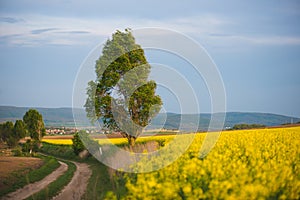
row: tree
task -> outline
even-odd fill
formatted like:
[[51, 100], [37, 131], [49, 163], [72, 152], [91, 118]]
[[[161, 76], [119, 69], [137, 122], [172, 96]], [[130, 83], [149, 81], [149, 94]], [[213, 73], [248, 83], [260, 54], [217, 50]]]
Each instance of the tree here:
[[13, 133], [13, 129], [14, 127], [13, 122], [8, 121], [3, 124], [1, 124], [0, 129], [0, 134], [2, 142], [7, 142], [9, 138]]
[[21, 120], [16, 120], [16, 121], [12, 129], [12, 131], [8, 138], [7, 143], [10, 147], [15, 147], [18, 143], [20, 139], [25, 137], [27, 132], [27, 131], [26, 127], [23, 121]]
[[41, 141], [41, 138], [46, 134], [42, 115], [36, 110], [32, 109], [28, 110], [23, 117], [23, 120], [26, 125], [27, 128], [30, 136], [33, 139], [37, 141]]
[[266, 127], [265, 125], [261, 124], [235, 124], [232, 129], [234, 130], [238, 130], [249, 129], [262, 128]]
[[6, 142], [9, 147], [15, 147], [18, 143], [20, 139], [25, 137], [27, 131], [25, 125], [22, 120], [17, 120], [14, 125], [13, 122], [12, 122], [9, 121], [5, 123], [0, 125], [0, 133], [2, 142]]
[[162, 103], [161, 97], [155, 95], [156, 83], [153, 81], [147, 81], [151, 67], [148, 63], [144, 55], [144, 51], [141, 46], [135, 43], [135, 39], [130, 30], [126, 29], [125, 32], [117, 31], [112, 35], [112, 39], [108, 39], [103, 49], [102, 54], [96, 63], [96, 73], [97, 77], [96, 81], [89, 82], [87, 90], [88, 97], [85, 104], [85, 108], [87, 113], [87, 117], [93, 122], [97, 120], [102, 119], [105, 127], [118, 132], [128, 139], [128, 143], [133, 146], [137, 137], [141, 134], [143, 129], [160, 110]]
[[82, 141], [81, 140], [79, 135], [78, 132], [76, 132], [73, 137], [72, 142], [72, 147], [75, 154], [77, 155], [81, 152], [86, 149]]
[[[83, 130], [82, 130], [74, 134], [72, 141], [73, 142], [72, 147], [75, 154], [77, 155], [84, 150], [88, 150], [89, 154], [93, 154], [98, 151], [99, 151], [99, 146], [98, 142], [90, 138], [87, 132]], [[88, 146], [88, 149], [85, 147]]]
[[19, 139], [23, 138], [27, 135], [27, 131], [25, 123], [21, 120], [16, 120], [15, 124], [14, 125], [14, 130], [15, 136], [19, 138]]

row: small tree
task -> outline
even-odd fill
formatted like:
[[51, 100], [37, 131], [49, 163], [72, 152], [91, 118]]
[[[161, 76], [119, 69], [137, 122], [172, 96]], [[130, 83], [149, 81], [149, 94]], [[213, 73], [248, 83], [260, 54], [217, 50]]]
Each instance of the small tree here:
[[77, 155], [81, 152], [86, 149], [82, 141], [81, 140], [79, 135], [78, 132], [76, 132], [73, 137], [72, 142], [72, 147], [75, 154]]
[[25, 123], [28, 130], [29, 134], [31, 138], [37, 141], [41, 141], [42, 137], [46, 134], [42, 115], [36, 110], [32, 109], [31, 109], [30, 110], [26, 112], [23, 118], [23, 120]]
[[88, 97], [86, 101], [85, 106], [88, 118], [93, 122], [97, 120], [102, 119], [105, 127], [119, 132], [128, 139], [128, 143], [133, 146], [137, 137], [142, 133], [142, 130], [159, 111], [162, 104], [161, 98], [155, 94], [156, 82], [147, 80], [150, 72], [150, 67], [144, 55], [144, 52], [140, 45], [135, 43], [135, 39], [128, 28], [124, 32], [117, 31], [112, 35], [112, 39], [107, 41], [103, 49], [101, 57], [97, 60], [96, 65], [97, 80], [89, 82], [87, 92]]
[[[88, 150], [89, 154], [93, 154], [99, 150], [99, 146], [98, 142], [92, 139], [86, 131], [82, 130], [78, 133], [78, 132], [74, 134], [72, 141], [73, 143], [72, 145], [74, 153], [77, 155], [84, 150]], [[87, 145], [88, 149], [86, 147]]]

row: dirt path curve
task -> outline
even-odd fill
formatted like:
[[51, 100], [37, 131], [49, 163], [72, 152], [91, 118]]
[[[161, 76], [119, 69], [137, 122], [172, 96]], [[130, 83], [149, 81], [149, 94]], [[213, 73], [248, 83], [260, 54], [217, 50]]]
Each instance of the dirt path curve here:
[[85, 192], [85, 191], [87, 187], [88, 181], [92, 173], [90, 169], [89, 170], [89, 165], [85, 163], [81, 163], [73, 162], [76, 166], [77, 168], [72, 179], [66, 187], [62, 190], [60, 194], [53, 198], [55, 200], [64, 200], [68, 199], [69, 200], [73, 199], [74, 200], [81, 199], [81, 198]]
[[2, 198], [0, 199], [7, 200], [25, 199], [31, 196], [33, 194], [37, 192], [38, 192], [44, 188], [49, 184], [54, 181], [65, 172], [67, 171], [68, 167], [69, 166], [65, 163], [60, 161], [59, 162], [61, 165], [54, 171], [43, 179], [41, 180], [27, 185], [22, 188], [19, 189], [14, 192], [8, 194]]

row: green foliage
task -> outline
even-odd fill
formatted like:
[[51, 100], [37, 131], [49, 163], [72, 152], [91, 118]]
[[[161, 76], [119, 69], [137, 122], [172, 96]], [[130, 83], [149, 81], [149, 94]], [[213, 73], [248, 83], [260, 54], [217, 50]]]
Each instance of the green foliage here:
[[9, 147], [13, 147], [17, 146], [18, 143], [20, 139], [25, 137], [27, 132], [26, 126], [22, 120], [17, 120], [14, 125], [12, 129], [10, 128], [11, 130], [6, 142], [8, 142], [7, 143]]
[[90, 154], [93, 154], [93, 152], [97, 152], [99, 148], [99, 145], [97, 141], [95, 141], [89, 137], [89, 134], [82, 130], [82, 131], [75, 133], [72, 140], [73, 144], [72, 145], [73, 150], [76, 155], [79, 155], [80, 152], [87, 149], [86, 146], [90, 147], [88, 149], [88, 150]]
[[9, 121], [5, 123], [0, 125], [0, 132], [1, 140], [2, 142], [6, 142], [9, 147], [15, 147], [18, 143], [20, 139], [25, 137], [27, 131], [25, 125], [22, 120], [17, 120], [15, 124]]
[[235, 125], [234, 125], [232, 129], [235, 130], [239, 130], [248, 129], [263, 128], [267, 126], [260, 124], [237, 124]]
[[29, 132], [31, 138], [38, 141], [41, 141], [42, 137], [46, 134], [42, 115], [36, 110], [32, 109], [30, 109], [30, 110], [26, 112], [23, 118], [23, 122], [24, 121]]
[[119, 132], [128, 139], [129, 144], [133, 145], [135, 140], [142, 132], [142, 130], [159, 111], [162, 104], [161, 98], [155, 94], [156, 82], [147, 80], [150, 72], [150, 67], [144, 55], [144, 52], [140, 45], [136, 44], [133, 35], [127, 28], [125, 32], [117, 31], [112, 35], [112, 39], [107, 41], [103, 49], [101, 57], [96, 61], [96, 68], [97, 80], [89, 82], [87, 90], [88, 97], [85, 104], [87, 115], [93, 123], [100, 118], [102, 119], [105, 127]]
[[38, 151], [44, 153], [48, 155], [55, 156], [55, 157], [64, 159], [73, 160], [79, 161], [79, 157], [75, 155], [75, 154], [71, 145], [62, 145], [52, 144], [44, 142], [43, 141], [42, 146]]
[[80, 138], [83, 143], [85, 147], [89, 147], [85, 149], [87, 149], [92, 156], [94, 153], [99, 151], [99, 146], [98, 142], [92, 139], [86, 131], [83, 130], [79, 132]]
[[8, 121], [8, 122], [3, 123], [5, 124], [0, 124], [0, 134], [2, 142], [6, 142], [13, 133], [13, 128], [14, 126], [12, 122]]
[[29, 155], [33, 152], [37, 152], [39, 148], [39, 142], [35, 140], [31, 140], [29, 139], [25, 141], [27, 142], [23, 144], [22, 147], [22, 153], [23, 151], [25, 155]]
[[25, 156], [22, 151], [21, 147], [19, 146], [16, 148], [12, 149], [13, 156], [19, 157], [24, 156]]
[[7, 142], [7, 145], [11, 148], [17, 146], [19, 139], [20, 138], [17, 138], [12, 135], [10, 135], [6, 142]]
[[25, 123], [21, 120], [16, 120], [15, 124], [14, 125], [14, 131], [16, 136], [20, 138], [24, 138], [27, 134], [27, 131]]
[[72, 141], [73, 142], [72, 147], [75, 154], [77, 155], [81, 152], [86, 149], [82, 141], [81, 140], [79, 135], [78, 132], [74, 134]]

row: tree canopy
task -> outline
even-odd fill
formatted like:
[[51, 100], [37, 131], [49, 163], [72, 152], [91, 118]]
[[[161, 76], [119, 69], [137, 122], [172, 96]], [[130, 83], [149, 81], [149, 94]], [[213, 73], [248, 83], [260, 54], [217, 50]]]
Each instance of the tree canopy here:
[[0, 132], [1, 140], [2, 142], [6, 142], [9, 147], [15, 147], [18, 143], [20, 139], [25, 137], [27, 132], [27, 130], [23, 121], [21, 120], [17, 120], [14, 125], [13, 122], [8, 121], [3, 124], [0, 124]]
[[86, 149], [78, 133], [79, 132], [76, 132], [73, 137], [72, 142], [72, 147], [75, 154], [77, 155], [82, 151]]
[[35, 140], [40, 141], [45, 134], [46, 134], [43, 118], [41, 114], [36, 110], [32, 109], [28, 110], [23, 117], [23, 121], [24, 121], [28, 130], [30, 137]]
[[115, 131], [119, 131], [123, 136], [127, 138], [130, 145], [134, 145], [135, 140], [142, 132], [142, 130], [159, 111], [162, 104], [161, 98], [155, 94], [156, 86], [156, 82], [148, 80], [151, 66], [147, 62], [144, 52], [140, 45], [136, 44], [135, 39], [130, 30], [126, 29], [125, 32], [117, 31], [112, 35], [112, 39], [108, 39], [102, 51], [102, 54], [96, 62], [96, 73], [97, 77], [96, 81], [89, 82], [87, 90], [88, 97], [85, 104], [87, 115], [93, 123], [97, 120], [102, 119], [105, 127]]
[[234, 130], [238, 130], [249, 129], [262, 128], [266, 127], [265, 125], [261, 124], [238, 124], [234, 125], [232, 129]]
[[14, 125], [14, 131], [17, 137], [22, 138], [23, 138], [27, 135], [27, 131], [25, 123], [21, 120], [16, 120], [15, 124]]

